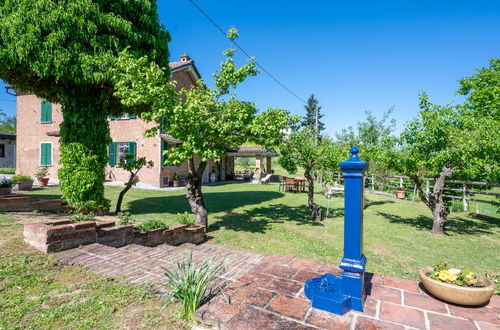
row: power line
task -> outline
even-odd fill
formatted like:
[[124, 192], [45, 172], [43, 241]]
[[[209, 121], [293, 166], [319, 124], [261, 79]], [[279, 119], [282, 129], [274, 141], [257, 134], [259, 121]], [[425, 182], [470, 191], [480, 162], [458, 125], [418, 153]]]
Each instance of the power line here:
[[[256, 65], [257, 66], [266, 74], [279, 85], [284, 89], [302, 102], [307, 104], [307, 102], [292, 91], [288, 88], [270, 73], [261, 65], [257, 62], [258, 61], [253, 60]], [[227, 35], [225, 31], [207, 14], [192, 0], [187, 0], [190, 2], [217, 28], [226, 38], [228, 36]], [[251, 57], [236, 41], [232, 40], [232, 43], [249, 58], [252, 59], [252, 55]]]

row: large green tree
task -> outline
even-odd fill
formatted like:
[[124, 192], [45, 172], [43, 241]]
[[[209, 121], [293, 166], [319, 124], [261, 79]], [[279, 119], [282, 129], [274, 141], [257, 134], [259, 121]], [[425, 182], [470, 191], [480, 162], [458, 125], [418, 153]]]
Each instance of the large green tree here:
[[[118, 53], [127, 48], [130, 55], [138, 58], [144, 56], [164, 68], [163, 73], [168, 77], [168, 48], [169, 34], [159, 22], [156, 1], [144, 0], [125, 1], [119, 0], [1, 0], [0, 8], [0, 78], [20, 90], [33, 93], [52, 102], [61, 104], [64, 120], [60, 126], [61, 158], [62, 167], [59, 173], [63, 197], [77, 208], [106, 208], [109, 202], [104, 197], [104, 170], [107, 160], [106, 148], [110, 141], [107, 118], [111, 114], [118, 115], [125, 112], [138, 112], [146, 110], [123, 106], [114, 95], [114, 84], [111, 78], [111, 70], [115, 65]], [[87, 161], [74, 164], [79, 159], [73, 156], [75, 150], [86, 156]]]
[[[434, 220], [432, 230], [433, 234], [443, 234], [449, 211], [444, 193], [445, 181], [451, 177], [468, 181], [499, 177], [500, 149], [500, 140], [497, 135], [500, 130], [500, 118], [499, 114], [500, 104], [500, 87], [499, 60], [492, 60], [489, 68], [481, 69], [473, 76], [462, 79], [459, 93], [467, 95], [465, 104], [450, 106], [441, 106], [432, 104], [426, 94], [422, 94], [421, 99], [419, 116], [407, 125], [393, 149], [387, 148], [383, 158], [389, 167], [410, 177], [415, 184], [423, 201], [432, 212]], [[427, 195], [424, 191], [424, 181], [425, 177], [434, 177], [433, 189]]]
[[316, 131], [318, 135], [324, 130], [324, 124], [320, 119], [325, 115], [320, 113], [321, 109], [318, 101], [313, 94], [307, 99], [307, 103], [304, 107], [306, 111], [306, 115], [302, 118], [301, 125], [302, 127], [312, 131]]
[[[159, 66], [154, 63], [150, 63], [144, 58], [138, 61], [126, 53], [122, 55], [116, 74], [117, 88], [116, 95], [128, 106], [150, 106], [153, 111], [142, 114], [143, 118], [159, 124], [147, 132], [148, 135], [157, 135], [159, 130], [181, 141], [166, 151], [169, 162], [179, 164], [187, 160], [188, 170], [186, 178], [187, 198], [198, 224], [207, 225], [208, 218], [202, 191], [202, 175], [209, 160], [218, 160], [227, 155], [228, 149], [236, 149], [247, 140], [266, 146], [274, 145], [282, 141], [284, 128], [289, 124], [288, 112], [280, 109], [271, 109], [259, 114], [254, 104], [237, 99], [234, 93], [230, 93], [236, 86], [250, 76], [256, 75], [257, 71], [253, 60], [238, 68], [233, 59], [234, 49], [229, 49], [223, 52], [227, 58], [221, 65], [221, 69], [214, 74], [214, 88], [209, 88], [202, 80], [198, 81], [196, 87], [175, 92], [173, 88], [175, 81], [167, 82], [165, 74]], [[237, 37], [236, 29], [231, 29], [227, 36], [232, 40]]]

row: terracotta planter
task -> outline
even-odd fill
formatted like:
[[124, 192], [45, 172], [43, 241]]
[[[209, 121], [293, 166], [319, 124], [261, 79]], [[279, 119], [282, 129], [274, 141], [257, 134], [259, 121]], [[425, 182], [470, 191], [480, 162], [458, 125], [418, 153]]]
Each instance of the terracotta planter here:
[[46, 187], [48, 185], [49, 179], [50, 178], [38, 178], [39, 185], [42, 187]]
[[11, 194], [12, 190], [12, 187], [3, 187], [5, 188], [0, 188], [0, 195], [6, 195]]
[[435, 296], [443, 300], [454, 304], [470, 306], [478, 306], [487, 303], [494, 293], [495, 289], [495, 284], [485, 277], [483, 276], [479, 276], [480, 282], [484, 284], [484, 287], [463, 287], [435, 280], [427, 276], [427, 273], [433, 271], [433, 267], [425, 267], [420, 270], [419, 273], [420, 278], [425, 288]]
[[396, 197], [399, 199], [405, 199], [406, 197], [406, 191], [404, 189], [400, 189], [400, 188], [396, 190]]

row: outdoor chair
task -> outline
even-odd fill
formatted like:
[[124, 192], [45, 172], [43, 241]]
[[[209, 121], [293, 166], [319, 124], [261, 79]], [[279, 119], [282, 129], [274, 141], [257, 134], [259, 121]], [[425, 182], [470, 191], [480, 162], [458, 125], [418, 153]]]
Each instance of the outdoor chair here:
[[272, 174], [268, 174], [262, 179], [261, 179], [259, 183], [262, 184], [269, 184], [272, 176]]
[[287, 192], [290, 191], [297, 192], [297, 187], [294, 178], [286, 178], [285, 181], [285, 189]]
[[285, 181], [286, 177], [283, 176], [279, 176], [279, 184], [278, 189], [280, 192], [283, 188], [283, 191], [285, 191], [286, 184]]

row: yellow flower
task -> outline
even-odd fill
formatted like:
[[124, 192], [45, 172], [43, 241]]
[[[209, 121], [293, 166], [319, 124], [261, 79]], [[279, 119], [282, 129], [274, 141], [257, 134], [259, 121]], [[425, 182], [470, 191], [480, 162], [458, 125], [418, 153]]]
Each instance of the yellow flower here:
[[447, 282], [448, 281], [452, 282], [456, 280], [457, 279], [457, 275], [452, 272], [451, 272], [448, 270], [443, 270], [439, 272], [438, 275], [441, 281]]
[[475, 283], [477, 281], [475, 277], [473, 275], [469, 274], [470, 275], [466, 275], [464, 280], [467, 284], [471, 285]]

